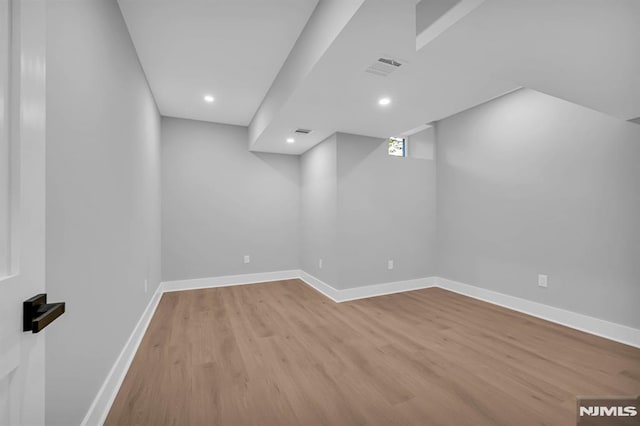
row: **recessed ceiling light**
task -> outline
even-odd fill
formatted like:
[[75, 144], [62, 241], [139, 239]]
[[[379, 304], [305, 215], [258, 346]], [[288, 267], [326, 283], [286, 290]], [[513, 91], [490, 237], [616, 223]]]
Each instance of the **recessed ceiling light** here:
[[211, 95], [206, 95], [205, 94], [204, 99], [207, 103], [213, 103], [214, 101], [214, 97]]
[[390, 98], [385, 97], [380, 99], [379, 98], [378, 104], [381, 105], [387, 105], [391, 103], [391, 102]]
[[292, 138], [287, 138], [286, 141], [288, 143], [293, 143], [296, 141]]

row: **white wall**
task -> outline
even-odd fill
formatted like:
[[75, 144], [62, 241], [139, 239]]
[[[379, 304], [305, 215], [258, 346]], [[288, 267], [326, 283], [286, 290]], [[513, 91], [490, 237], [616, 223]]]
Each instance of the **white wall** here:
[[[301, 266], [304, 271], [328, 283], [335, 283], [338, 277], [339, 263], [337, 247], [337, 150], [336, 135], [334, 134], [305, 153], [300, 158], [301, 180]], [[318, 265], [321, 258], [323, 263], [322, 268]]]
[[[49, 0], [47, 30], [47, 200], [46, 286], [50, 301], [67, 301], [67, 312], [46, 330], [46, 424], [51, 425], [76, 425], [80, 423], [160, 281], [159, 115], [116, 2], [109, 0]], [[143, 287], [148, 279], [148, 293]]]
[[6, 0], [0, 0], [0, 278], [9, 274], [9, 243], [10, 234], [9, 179], [10, 175], [9, 168], [9, 92], [10, 85], [9, 74], [10, 40], [10, 15], [9, 2]]
[[436, 1], [419, 1], [416, 5], [416, 35], [420, 34], [439, 19], [455, 5], [461, 1], [459, 0], [438, 0]]
[[[436, 208], [435, 163], [429, 160], [389, 156], [387, 141], [383, 139], [340, 133], [337, 137], [338, 190], [338, 253], [341, 261], [340, 274], [336, 283], [338, 288], [349, 288], [366, 285], [427, 277], [435, 275]], [[394, 261], [394, 270], [387, 269], [388, 259]]]
[[[341, 133], [337, 133], [307, 152], [301, 158], [302, 187], [302, 266], [304, 270], [338, 289], [433, 276], [435, 272], [435, 165], [433, 161], [388, 156], [386, 140]], [[387, 269], [387, 260], [394, 260], [394, 270]], [[319, 268], [318, 261], [323, 258], [323, 269]]]
[[[247, 150], [248, 128], [173, 118], [162, 118], [162, 217], [163, 281], [293, 269], [299, 268], [299, 157], [273, 154], [252, 153]], [[251, 263], [243, 264], [243, 255], [251, 255]]]
[[412, 158], [424, 159], [431, 160], [435, 160], [435, 147], [436, 143], [435, 128], [433, 125], [412, 135], [407, 138], [407, 155]]
[[[520, 90], [437, 123], [439, 271], [441, 276], [507, 294], [634, 327], [640, 327], [640, 261], [640, 190], [640, 127], [532, 90]], [[537, 286], [537, 274], [549, 275], [549, 286], [545, 289]]]

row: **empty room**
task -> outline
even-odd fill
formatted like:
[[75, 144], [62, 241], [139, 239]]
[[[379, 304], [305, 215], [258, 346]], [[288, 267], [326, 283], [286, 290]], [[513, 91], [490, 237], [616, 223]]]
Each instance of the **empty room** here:
[[487, 425], [640, 425], [640, 0], [0, 0], [0, 426]]

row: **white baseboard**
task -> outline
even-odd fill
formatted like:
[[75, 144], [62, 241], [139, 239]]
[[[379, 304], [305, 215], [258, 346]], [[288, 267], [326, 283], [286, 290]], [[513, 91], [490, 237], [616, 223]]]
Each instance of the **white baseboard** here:
[[533, 316], [552, 322], [621, 343], [640, 348], [640, 330], [630, 327], [584, 315], [539, 303], [470, 285], [439, 277], [435, 281], [435, 286], [451, 291]]
[[205, 288], [257, 283], [300, 278], [300, 270], [291, 270], [289, 271], [281, 271], [217, 277], [163, 282], [159, 285], [113, 366], [107, 376], [97, 395], [91, 405], [81, 424], [83, 426], [97, 426], [103, 424], [108, 414], [126, 375], [163, 293], [167, 292]]
[[296, 279], [300, 277], [300, 270], [289, 270], [285, 271], [281, 271], [235, 275], [213, 277], [183, 280], [169, 281], [161, 283], [162, 291], [167, 292], [188, 290], [239, 285], [260, 283], [290, 279]]
[[161, 298], [162, 294], [161, 285], [159, 285], [152, 297], [117, 359], [107, 376], [97, 395], [91, 405], [81, 424], [83, 426], [103, 425], [136, 353]]
[[371, 285], [345, 289], [337, 289], [313, 276], [303, 271], [300, 271], [300, 279], [327, 297], [338, 303], [343, 302], [360, 299], [385, 295], [415, 290], [433, 287], [435, 284], [435, 277], [431, 277]]
[[313, 276], [301, 270], [300, 273], [299, 279], [314, 289], [335, 302], [340, 303], [338, 290], [328, 284]]
[[640, 330], [515, 297], [439, 277], [432, 277], [371, 285], [346, 289], [338, 289], [301, 270], [270, 272], [163, 282], [158, 287], [93, 402], [83, 421], [82, 426], [102, 425], [105, 420], [163, 293], [167, 292], [268, 282], [291, 279], [299, 279], [336, 303], [434, 287], [438, 287], [504, 307], [628, 345], [640, 348]]

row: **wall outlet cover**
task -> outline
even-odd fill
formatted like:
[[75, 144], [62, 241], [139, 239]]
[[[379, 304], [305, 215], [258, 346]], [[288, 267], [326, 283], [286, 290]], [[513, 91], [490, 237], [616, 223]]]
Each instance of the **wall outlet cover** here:
[[541, 275], [543, 274], [539, 275], [538, 276], [538, 286], [546, 288], [547, 286], [548, 288], [548, 276], [546, 275]]
[[246, 264], [250, 263], [250, 255], [245, 255], [243, 261]]

